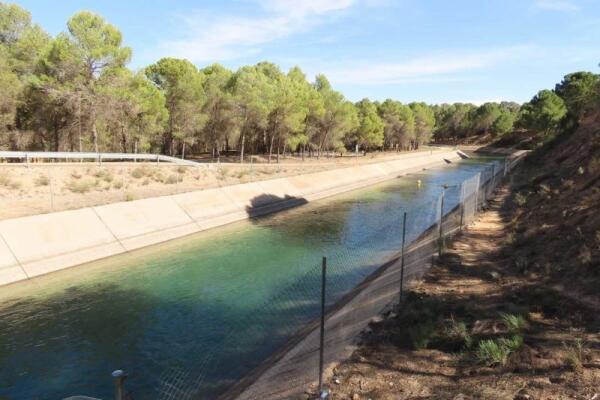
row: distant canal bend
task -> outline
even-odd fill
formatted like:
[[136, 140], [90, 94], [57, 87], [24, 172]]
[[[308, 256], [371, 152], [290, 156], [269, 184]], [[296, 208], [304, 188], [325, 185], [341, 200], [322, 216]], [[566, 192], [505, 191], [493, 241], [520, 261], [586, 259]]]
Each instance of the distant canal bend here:
[[[238, 223], [25, 282], [0, 289], [0, 399], [59, 399], [74, 395], [85, 395], [108, 399], [114, 396], [110, 372], [121, 368], [130, 374], [126, 385], [136, 399], [181, 398], [200, 390], [204, 398], [212, 398], [249, 371], [280, 346], [303, 324], [315, 317], [318, 288], [314, 283], [322, 255], [344, 257], [344, 270], [335, 272], [332, 300], [350, 289], [376, 268], [399, 244], [401, 213], [436, 212], [427, 206], [438, 197], [443, 185], [449, 185], [444, 205], [448, 211], [457, 204], [459, 192], [451, 188], [482, 170], [492, 159], [477, 159], [464, 161], [418, 173], [269, 216]], [[414, 238], [424, 227], [413, 224], [409, 232]]]

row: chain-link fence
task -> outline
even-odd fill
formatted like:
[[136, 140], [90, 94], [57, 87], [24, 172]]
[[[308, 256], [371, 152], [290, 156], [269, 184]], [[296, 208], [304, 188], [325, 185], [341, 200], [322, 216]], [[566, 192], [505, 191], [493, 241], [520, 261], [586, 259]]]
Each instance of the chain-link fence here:
[[[421, 277], [432, 265], [444, 249], [446, 239], [472, 223], [504, 177], [520, 159], [495, 160], [469, 179], [456, 184], [439, 186], [439, 195], [430, 201], [408, 209], [398, 208], [398, 203], [385, 203], [371, 219], [361, 216], [362, 234], [353, 233], [344, 238], [344, 246], [332, 254], [322, 254], [322, 260], [315, 260], [314, 252], [302, 252], [297, 260], [298, 265], [308, 266], [302, 275], [293, 274], [287, 282], [276, 287], [258, 312], [237, 312], [239, 317], [229, 321], [227, 331], [215, 324], [199, 341], [203, 347], [187, 358], [169, 361], [170, 366], [153, 369], [158, 375], [154, 398], [165, 400], [208, 399], [287, 399], [301, 396], [320, 397], [328, 391], [325, 383], [332, 375], [334, 365], [350, 356], [355, 349], [361, 332], [385, 310], [399, 303], [410, 284]], [[122, 389], [123, 375], [116, 370], [119, 398], [127, 398]], [[194, 335], [186, 332], [187, 341]]]
[[[390, 208], [381, 210], [386, 222], [365, 220], [365, 224], [373, 223], [373, 229], [364, 229], [369, 234], [356, 239], [335, 254], [324, 254], [321, 263], [317, 263], [300, 277], [281, 287], [260, 312], [241, 316], [229, 333], [224, 334], [215, 326], [215, 340], [208, 340], [202, 359], [171, 366], [161, 375], [157, 389], [159, 399], [286, 399], [309, 393], [317, 397], [327, 391], [323, 382], [331, 376], [333, 366], [349, 356], [356, 347], [358, 337], [371, 321], [388, 308], [400, 302], [407, 287], [426, 272], [444, 250], [445, 240], [471, 223], [506, 174], [519, 159], [507, 159], [493, 162], [476, 175], [456, 185], [441, 187], [437, 198], [416, 208], [401, 210]], [[382, 266], [381, 259], [388, 260]]]

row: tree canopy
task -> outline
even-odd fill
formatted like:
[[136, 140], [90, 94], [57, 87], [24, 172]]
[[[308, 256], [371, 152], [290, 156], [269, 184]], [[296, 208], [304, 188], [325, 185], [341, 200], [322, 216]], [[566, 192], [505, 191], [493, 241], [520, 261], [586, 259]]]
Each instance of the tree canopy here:
[[522, 129], [550, 134], [567, 120], [576, 123], [599, 100], [599, 76], [589, 72], [576, 72], [568, 75], [551, 91], [542, 91], [522, 107], [514, 102], [490, 102], [479, 105], [464, 103], [432, 105], [421, 102], [404, 103], [391, 99], [380, 102], [366, 99], [353, 103], [336, 90], [325, 75], [319, 74], [311, 81], [298, 66], [283, 72], [278, 65], [264, 61], [232, 71], [219, 64], [199, 67], [184, 59], [163, 58], [137, 72], [127, 69], [133, 51], [124, 45], [121, 31], [101, 16], [88, 11], [78, 12], [67, 21], [64, 31], [52, 37], [32, 21], [30, 13], [17, 4], [0, 3], [0, 149], [143, 152], [158, 152], [185, 157], [207, 152], [217, 159], [224, 152], [234, 152], [242, 162], [248, 160], [248, 154], [267, 154], [269, 159], [291, 152], [320, 156], [326, 152], [352, 150], [414, 150], [431, 141], [455, 143], [473, 138], [496, 138]]

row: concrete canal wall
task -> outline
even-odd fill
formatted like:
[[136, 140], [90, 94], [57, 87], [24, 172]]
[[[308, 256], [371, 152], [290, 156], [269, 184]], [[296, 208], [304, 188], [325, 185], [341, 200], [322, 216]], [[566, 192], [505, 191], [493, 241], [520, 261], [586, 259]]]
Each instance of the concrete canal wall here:
[[408, 154], [391, 161], [343, 168], [301, 175], [139, 200], [0, 221], [0, 285], [12, 283], [180, 237], [236, 221], [277, 211], [377, 183], [428, 167], [460, 159], [460, 155], [455, 151], [442, 149], [437, 151]]

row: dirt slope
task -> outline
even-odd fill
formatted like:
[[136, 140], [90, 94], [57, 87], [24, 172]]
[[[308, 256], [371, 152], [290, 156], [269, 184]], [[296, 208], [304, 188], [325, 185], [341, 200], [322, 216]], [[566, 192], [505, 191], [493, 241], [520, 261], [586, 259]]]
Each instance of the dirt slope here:
[[591, 295], [598, 295], [600, 278], [600, 113], [585, 120], [576, 132], [559, 137], [556, 141], [532, 154], [517, 172], [512, 185], [512, 194], [506, 208], [513, 211], [510, 222], [512, 226], [507, 238], [509, 250], [514, 252], [514, 266], [523, 273], [538, 274], [541, 278], [579, 290], [583, 290]]

